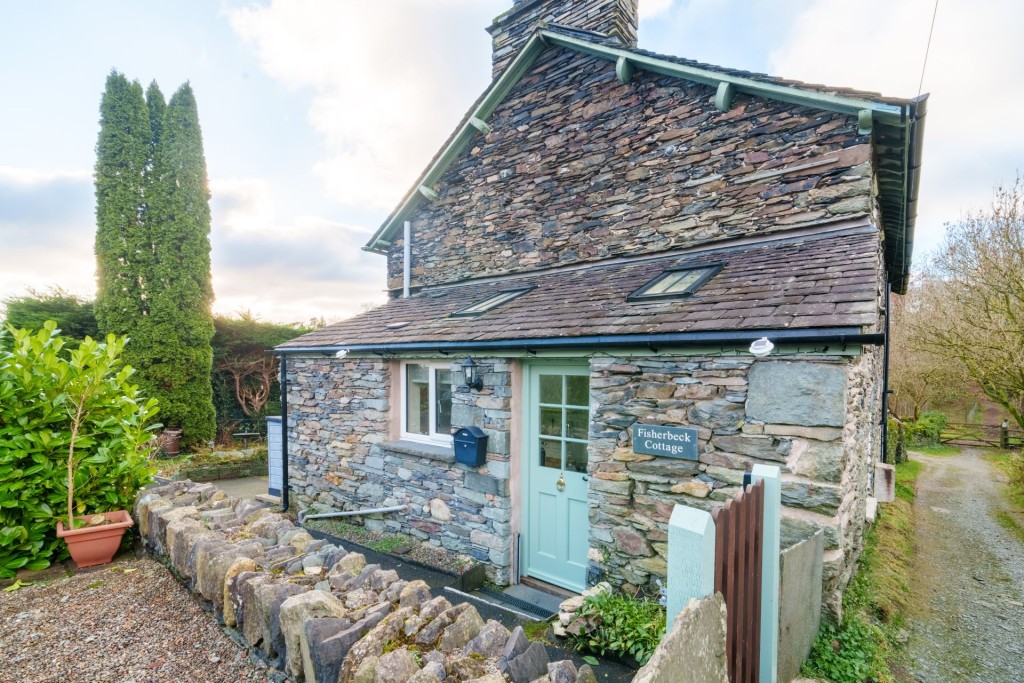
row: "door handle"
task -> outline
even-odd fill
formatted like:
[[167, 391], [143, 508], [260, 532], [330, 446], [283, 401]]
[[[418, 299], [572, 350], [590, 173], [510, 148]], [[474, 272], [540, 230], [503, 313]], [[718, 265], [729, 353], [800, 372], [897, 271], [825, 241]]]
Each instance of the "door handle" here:
[[556, 485], [557, 490], [560, 492], [564, 490], [566, 484], [563, 473], [560, 473], [559, 479], [557, 480]]

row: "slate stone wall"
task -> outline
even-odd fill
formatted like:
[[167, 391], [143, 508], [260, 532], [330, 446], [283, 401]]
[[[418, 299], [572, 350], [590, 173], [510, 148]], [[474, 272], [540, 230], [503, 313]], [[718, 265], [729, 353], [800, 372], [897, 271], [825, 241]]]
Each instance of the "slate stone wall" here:
[[358, 470], [364, 464], [372, 446], [387, 440], [389, 425], [389, 393], [391, 380], [388, 362], [378, 359], [324, 359], [290, 359], [288, 363], [288, 411], [289, 485], [298, 506], [305, 507], [314, 502], [333, 507], [350, 509], [364, 478]]
[[[870, 137], [858, 135], [855, 117], [738, 95], [730, 112], [720, 113], [714, 106], [714, 88], [638, 70], [628, 85], [617, 82], [613, 63], [553, 47], [544, 53], [489, 120], [493, 132], [481, 136], [455, 161], [435, 188], [440, 199], [422, 204], [412, 213], [412, 285], [419, 286], [690, 246], [716, 239], [776, 231], [806, 224], [872, 215]], [[388, 287], [401, 287], [403, 240], [398, 235], [388, 253]]]
[[492, 53], [493, 73], [495, 77], [508, 65], [535, 31], [549, 23], [597, 32], [616, 37], [625, 45], [635, 47], [637, 43], [638, 19], [638, 0], [553, 0], [515, 0], [512, 8], [497, 18], [492, 26], [487, 29], [492, 36], [493, 49]]
[[[778, 465], [783, 471], [784, 536], [807, 535], [816, 527], [825, 531], [825, 593], [835, 601], [848, 580], [861, 547], [869, 462], [877, 451], [877, 391], [871, 390], [870, 375], [877, 370], [878, 354], [873, 350], [854, 358], [827, 356], [776, 357], [755, 361], [751, 356], [618, 358], [597, 356], [591, 360], [592, 424], [590, 450], [592, 475], [590, 491], [591, 559], [599, 564], [612, 582], [644, 586], [667, 574], [667, 522], [676, 503], [710, 511], [738, 493], [744, 473], [759, 462]], [[700, 456], [696, 462], [633, 453], [630, 426], [635, 423], [691, 426], [698, 430]]]
[[488, 578], [503, 585], [510, 581], [512, 559], [510, 477], [511, 367], [506, 360], [477, 358], [485, 388], [470, 393], [465, 387], [455, 387], [452, 414], [454, 428], [477, 425], [488, 435], [487, 463], [478, 469], [456, 463], [452, 448], [389, 440], [388, 397], [391, 378], [386, 362], [378, 360], [294, 360], [294, 375], [289, 373], [290, 397], [289, 426], [295, 430], [290, 447], [290, 478], [301, 508], [316, 502], [338, 510], [407, 506], [406, 511], [354, 519], [375, 530], [409, 535], [457, 553], [467, 554], [487, 564]]

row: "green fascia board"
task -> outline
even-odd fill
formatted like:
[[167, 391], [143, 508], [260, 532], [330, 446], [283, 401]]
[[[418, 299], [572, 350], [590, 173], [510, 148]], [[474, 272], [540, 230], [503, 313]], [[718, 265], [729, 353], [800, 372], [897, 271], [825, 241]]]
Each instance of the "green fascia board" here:
[[[457, 132], [383, 225], [375, 233], [362, 249], [384, 255], [393, 235], [424, 198], [419, 190], [421, 186], [432, 188], [480, 131], [472, 124], [471, 119], [487, 122], [490, 116], [530, 68], [538, 56], [550, 45], [558, 46], [618, 63], [621, 57], [635, 68], [716, 87], [723, 83], [731, 84], [736, 92], [860, 117], [864, 111], [870, 111], [876, 123], [883, 123], [900, 128], [909, 127], [910, 102], [904, 105], [802, 89], [798, 87], [764, 82], [749, 78], [683, 64], [611, 46], [597, 44], [539, 28], [511, 63], [484, 93], [475, 109], [470, 112]], [[908, 149], [904, 148], [902, 155], [905, 161]]]
[[594, 43], [541, 29], [540, 34], [551, 44], [573, 49], [579, 52], [615, 61], [622, 57], [643, 70], [674, 77], [715, 87], [724, 82], [733, 85], [736, 91], [755, 96], [847, 114], [857, 115], [862, 110], [871, 110], [879, 120], [899, 124], [907, 112], [905, 106], [872, 100], [820, 92], [782, 84], [770, 83], [717, 71], [681, 64], [649, 55], [640, 54], [624, 49]]

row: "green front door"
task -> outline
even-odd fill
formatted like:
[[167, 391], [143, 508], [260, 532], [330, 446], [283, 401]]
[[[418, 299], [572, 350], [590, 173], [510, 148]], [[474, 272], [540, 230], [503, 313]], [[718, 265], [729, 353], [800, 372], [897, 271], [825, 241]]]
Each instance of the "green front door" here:
[[589, 366], [545, 366], [530, 366], [526, 373], [524, 411], [524, 473], [527, 510], [526, 536], [522, 561], [524, 574], [576, 591], [584, 590], [589, 542], [587, 452], [589, 425]]

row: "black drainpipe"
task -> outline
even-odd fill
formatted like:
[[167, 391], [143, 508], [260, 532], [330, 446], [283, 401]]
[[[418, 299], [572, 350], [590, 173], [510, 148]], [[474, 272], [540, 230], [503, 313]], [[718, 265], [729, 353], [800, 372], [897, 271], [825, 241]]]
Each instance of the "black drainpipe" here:
[[282, 502], [282, 512], [286, 512], [289, 507], [289, 487], [288, 436], [287, 365], [287, 356], [279, 353], [279, 381], [281, 396], [281, 426], [282, 486], [281, 496]]
[[887, 422], [888, 414], [889, 378], [890, 338], [891, 283], [886, 284], [885, 302], [884, 341], [883, 350], [883, 384], [881, 430], [881, 462], [888, 463], [887, 440], [888, 426]]

